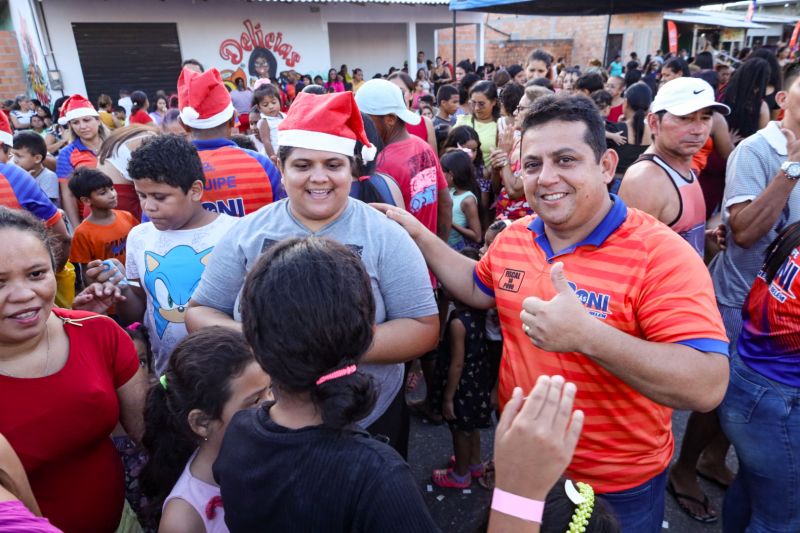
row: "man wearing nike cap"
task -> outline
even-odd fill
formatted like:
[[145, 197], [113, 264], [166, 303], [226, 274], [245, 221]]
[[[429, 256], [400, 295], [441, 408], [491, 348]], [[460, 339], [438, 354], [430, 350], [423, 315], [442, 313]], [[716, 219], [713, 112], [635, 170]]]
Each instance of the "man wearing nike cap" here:
[[[712, 128], [714, 110], [726, 115], [731, 111], [728, 107], [715, 101], [713, 88], [700, 78], [681, 77], [670, 81], [661, 87], [651, 106], [648, 123], [655, 140], [645, 153], [625, 172], [619, 194], [627, 204], [647, 212], [669, 226], [686, 240], [703, 258], [705, 241], [706, 213], [703, 193], [697, 178], [692, 169], [692, 158], [706, 143]], [[710, 443], [722, 437], [716, 410], [708, 413], [693, 412], [689, 418], [679, 459], [669, 472], [668, 489], [682, 509], [695, 520], [706, 523], [716, 521], [716, 513], [697, 482], [696, 469], [701, 454]], [[727, 452], [727, 441], [718, 446]]]
[[660, 88], [653, 101], [647, 119], [654, 141], [647, 150], [625, 173], [618, 193], [628, 205], [647, 212], [669, 226], [678, 233], [703, 257], [704, 252], [706, 215], [703, 193], [696, 176], [692, 170], [692, 158], [705, 144], [711, 131], [714, 110], [726, 115], [731, 111], [726, 105], [716, 102], [713, 89], [707, 82], [698, 78], [683, 77], [669, 81]]
[[359, 109], [371, 118], [385, 146], [376, 159], [376, 171], [391, 176], [400, 187], [405, 203], [405, 208], [430, 230], [446, 241], [450, 232], [452, 221], [452, 200], [437, 155], [427, 143], [407, 132], [405, 124], [418, 125], [422, 117], [406, 107], [401, 90], [393, 82], [374, 78], [362, 85], [355, 97]]

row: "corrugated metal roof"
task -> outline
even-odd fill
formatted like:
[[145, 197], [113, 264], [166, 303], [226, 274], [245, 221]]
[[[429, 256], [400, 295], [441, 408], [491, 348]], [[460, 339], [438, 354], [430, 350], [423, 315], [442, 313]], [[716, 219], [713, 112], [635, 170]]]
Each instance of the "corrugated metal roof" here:
[[370, 5], [374, 4], [385, 5], [418, 5], [447, 6], [450, 0], [256, 0], [262, 2], [298, 3], [314, 3], [318, 4], [335, 3], [340, 3], [364, 5]]
[[732, 28], [759, 29], [765, 29], [769, 27], [752, 22], [745, 22], [742, 14], [734, 12], [729, 12], [709, 11], [696, 9], [688, 9], [681, 12], [664, 12], [664, 19], [679, 22], [702, 25]]

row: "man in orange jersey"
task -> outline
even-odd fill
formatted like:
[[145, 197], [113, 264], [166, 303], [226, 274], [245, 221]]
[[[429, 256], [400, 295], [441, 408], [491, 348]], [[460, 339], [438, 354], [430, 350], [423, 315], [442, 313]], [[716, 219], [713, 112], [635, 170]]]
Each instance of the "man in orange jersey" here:
[[[704, 254], [706, 210], [702, 189], [692, 167], [693, 156], [706, 144], [712, 128], [714, 110], [727, 114], [731, 111], [728, 107], [715, 101], [713, 88], [700, 78], [683, 77], [669, 81], [661, 87], [653, 102], [647, 119], [655, 140], [645, 153], [626, 171], [618, 194], [628, 205], [649, 213], [669, 226], [691, 244], [702, 258]], [[727, 485], [733, 480], [725, 465], [725, 458], [729, 444], [721, 429], [716, 411], [708, 413], [692, 413], [688, 421], [678, 460], [670, 471], [667, 487], [680, 507], [693, 519], [706, 523], [717, 521], [717, 515], [699, 485], [696, 472], [701, 454], [708, 447], [701, 463], [707, 476], [720, 471], [714, 478], [727, 477]]]
[[180, 118], [184, 128], [189, 133], [202, 161], [205, 178], [203, 206], [209, 210], [234, 216], [241, 217], [285, 196], [280, 180], [280, 173], [267, 157], [254, 151], [242, 149], [229, 139], [231, 130], [235, 123], [235, 111], [228, 91], [222, 82], [219, 72], [213, 68], [201, 73], [184, 67], [178, 81], [178, 91]]
[[568, 473], [573, 478], [590, 484], [613, 509], [625, 532], [661, 532], [667, 469], [672, 456], [671, 407], [709, 412], [722, 401], [728, 382], [728, 346], [708, 273], [699, 255], [681, 237], [649, 215], [626, 206], [620, 198], [608, 194], [606, 185], [612, 180], [617, 162], [616, 152], [605, 149], [604, 122], [590, 100], [579, 97], [547, 97], [537, 101], [523, 125], [521, 151], [526, 199], [538, 215], [518, 220], [498, 236], [484, 257], [477, 263], [453, 251], [404, 211], [386, 207], [387, 216], [404, 225], [421, 249], [431, 269], [455, 299], [477, 308], [497, 307], [504, 339], [499, 386], [500, 404], [507, 402], [515, 385], [529, 391], [540, 375], [560, 375], [577, 385], [575, 408], [585, 412], [584, 429]]

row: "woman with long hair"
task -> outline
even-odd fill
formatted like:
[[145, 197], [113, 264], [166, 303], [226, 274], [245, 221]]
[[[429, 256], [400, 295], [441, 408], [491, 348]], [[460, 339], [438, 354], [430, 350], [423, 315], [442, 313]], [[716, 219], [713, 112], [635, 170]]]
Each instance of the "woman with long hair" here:
[[[432, 120], [423, 116], [421, 121], [415, 126], [406, 123], [406, 128], [408, 133], [416, 136], [428, 143], [435, 152], [437, 151], [437, 145], [434, 126]], [[402, 91], [404, 100], [408, 109], [412, 109], [416, 84], [409, 75], [401, 71], [396, 71], [388, 77], [388, 80], [398, 86]]]
[[755, 57], [746, 61], [736, 69], [726, 89], [723, 102], [730, 107], [731, 112], [726, 118], [731, 131], [737, 132], [739, 137], [746, 138], [767, 125], [770, 119], [769, 109], [765, 101], [766, 92], [770, 74], [770, 66], [766, 60]]
[[653, 97], [650, 87], [645, 82], [637, 82], [626, 89], [622, 121], [626, 126], [626, 135], [627, 143], [613, 147], [619, 156], [619, 160], [616, 171], [616, 176], [621, 178], [625, 172], [647, 148], [652, 143], [646, 119]]
[[148, 112], [150, 105], [147, 95], [142, 91], [134, 91], [130, 96], [132, 103], [131, 114], [129, 119], [129, 123], [134, 124], [148, 124], [154, 122]]
[[168, 110], [168, 101], [166, 96], [157, 96], [156, 99], [153, 110], [148, 114], [151, 118], [155, 125], [160, 127]]
[[769, 65], [769, 75], [764, 100], [768, 107], [770, 114], [770, 118], [773, 120], [777, 119], [780, 112], [780, 107], [776, 101], [776, 94], [783, 89], [782, 67], [775, 53], [773, 48], [762, 47], [754, 50], [747, 59], [759, 58], [764, 59]]

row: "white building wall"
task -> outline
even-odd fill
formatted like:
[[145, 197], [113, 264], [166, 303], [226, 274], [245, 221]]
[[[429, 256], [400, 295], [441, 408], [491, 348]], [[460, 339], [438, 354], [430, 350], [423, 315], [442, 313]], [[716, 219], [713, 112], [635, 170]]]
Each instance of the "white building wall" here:
[[[43, 7], [56, 61], [62, 75], [65, 94], [86, 92], [71, 23], [97, 23], [176, 22], [183, 58], [196, 58], [207, 67], [234, 70], [242, 65], [246, 72], [249, 52], [244, 51], [239, 64], [225, 59], [220, 54], [221, 44], [228, 39], [240, 40], [245, 29], [244, 20], [251, 20], [254, 25], [260, 23], [264, 34], [281, 32], [283, 43], [291, 45], [300, 58], [295, 65], [290, 65], [276, 54], [279, 71], [293, 68], [299, 72], [325, 75], [331, 66], [338, 68], [344, 61], [348, 66], [375, 65], [371, 68], [363, 67], [368, 78], [378, 70], [386, 71], [393, 63], [400, 67], [404, 57], [399, 60], [383, 54], [397, 46], [407, 49], [409, 44], [392, 33], [391, 42], [368, 28], [380, 23], [406, 23], [410, 21], [447, 24], [452, 17], [446, 6], [419, 6], [253, 2], [222, 0], [195, 1], [191, 0], [137, 0], [133, 2], [122, 0], [43, 0]], [[351, 54], [352, 40], [349, 36], [342, 41], [329, 33], [328, 23], [358, 23], [369, 27], [363, 31], [369, 40], [361, 42], [359, 57], [342, 61], [335, 60], [339, 53]], [[458, 22], [466, 22], [467, 17], [479, 22], [481, 15], [461, 13]], [[329, 37], [336, 40], [336, 57], [332, 57]]]
[[[332, 67], [338, 69], [342, 64], [346, 64], [351, 71], [355, 68], [361, 68], [367, 81], [376, 73], [385, 73], [391, 65], [400, 69], [406, 59], [407, 52], [406, 43], [406, 25], [399, 23], [360, 24], [356, 23], [329, 23], [328, 27], [331, 52], [331, 61]], [[365, 43], [371, 43], [369, 53], [364, 52]]]

